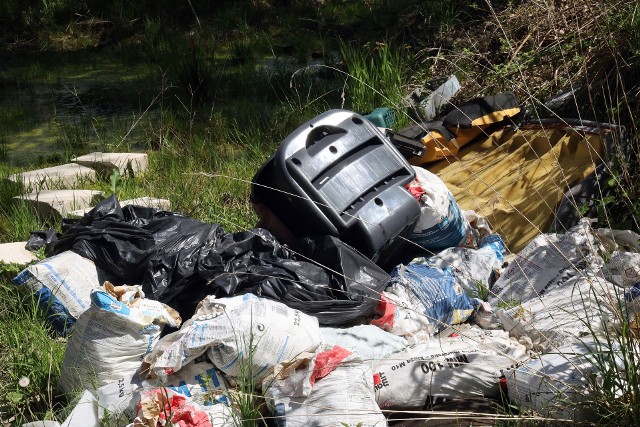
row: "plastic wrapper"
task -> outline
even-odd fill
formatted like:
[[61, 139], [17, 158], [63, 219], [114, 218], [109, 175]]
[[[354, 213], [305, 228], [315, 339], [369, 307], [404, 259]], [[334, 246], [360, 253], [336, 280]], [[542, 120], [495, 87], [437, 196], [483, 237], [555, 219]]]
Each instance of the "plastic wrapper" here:
[[[395, 334], [402, 335], [413, 335], [421, 331], [434, 333], [450, 325], [464, 322], [472, 315], [480, 301], [467, 296], [461, 285], [455, 280], [450, 266], [444, 269], [430, 267], [426, 264], [420, 263], [424, 260], [420, 258], [418, 262], [413, 262], [406, 266], [400, 265], [392, 272], [390, 284], [383, 294], [384, 298], [378, 308], [383, 311], [382, 318], [386, 321], [374, 320], [372, 323], [382, 327]], [[389, 312], [394, 312], [393, 318], [384, 314]]]
[[252, 293], [278, 301], [317, 317], [324, 325], [343, 325], [373, 314], [381, 291], [388, 280], [388, 274], [358, 252], [335, 238], [323, 237], [298, 241], [294, 251], [279, 244], [267, 230], [259, 229], [228, 234], [218, 224], [208, 224], [174, 213], [131, 205], [121, 208], [114, 195], [101, 202], [80, 220], [68, 220], [64, 222], [62, 235], [53, 247], [56, 253], [71, 250], [91, 260], [123, 283], [141, 283], [146, 296], [163, 302], [179, 311], [183, 318], [191, 317], [198, 302], [208, 295], [223, 297], [246, 293]]
[[431, 266], [441, 268], [451, 267], [453, 275], [457, 283], [461, 284], [465, 291], [470, 292], [477, 292], [479, 284], [489, 289], [492, 283], [494, 270], [498, 269], [501, 265], [503, 258], [504, 243], [498, 234], [490, 234], [481, 240], [478, 249], [459, 247], [445, 249], [437, 254], [426, 259], [426, 263]]
[[437, 251], [452, 247], [468, 245], [473, 245], [473, 234], [470, 226], [455, 199], [443, 181], [436, 175], [420, 167], [414, 167], [416, 174], [415, 180], [406, 186], [421, 205], [421, 214], [413, 230], [407, 237], [411, 241], [427, 251]]

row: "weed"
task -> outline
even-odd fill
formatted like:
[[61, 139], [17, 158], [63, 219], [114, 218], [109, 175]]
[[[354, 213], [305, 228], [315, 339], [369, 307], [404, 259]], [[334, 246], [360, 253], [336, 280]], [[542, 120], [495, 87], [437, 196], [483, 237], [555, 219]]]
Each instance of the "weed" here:
[[489, 296], [490, 292], [489, 288], [486, 283], [478, 282], [477, 282], [474, 290], [473, 291], [471, 296], [472, 296], [479, 299], [483, 301], [488, 301]]

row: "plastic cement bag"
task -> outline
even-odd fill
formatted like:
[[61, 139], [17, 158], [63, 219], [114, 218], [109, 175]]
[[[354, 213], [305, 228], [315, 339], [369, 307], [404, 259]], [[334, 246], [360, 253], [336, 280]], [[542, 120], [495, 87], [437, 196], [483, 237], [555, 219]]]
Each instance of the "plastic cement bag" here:
[[500, 331], [481, 331], [480, 334], [471, 331], [467, 336], [461, 335], [437, 339], [411, 347], [377, 362], [374, 366], [374, 379], [376, 400], [381, 408], [421, 408], [433, 398], [459, 399], [475, 397], [496, 397], [499, 393], [499, 381], [503, 371], [510, 367], [515, 366], [524, 358], [526, 353], [523, 347], [498, 334], [494, 339], [493, 334]]
[[[460, 284], [455, 281], [451, 267], [443, 269], [430, 267], [419, 262], [413, 262], [406, 266], [400, 265], [391, 274], [390, 286], [385, 291], [384, 295], [396, 305], [394, 319], [388, 321], [386, 327], [390, 326], [390, 332], [402, 335], [412, 335], [422, 330], [433, 332], [443, 329], [451, 324], [456, 324], [464, 322], [472, 315], [480, 300], [468, 297]], [[381, 326], [379, 322], [375, 321], [371, 323]]]
[[506, 302], [510, 301], [523, 302], [540, 295], [541, 297], [547, 290], [563, 283], [575, 276], [586, 276], [598, 274], [603, 265], [603, 261], [597, 252], [599, 245], [590, 232], [589, 220], [583, 219], [580, 223], [564, 234], [547, 234], [539, 235], [525, 247], [503, 272], [492, 288], [489, 301], [494, 307], [499, 301]]
[[[305, 314], [278, 302], [257, 297], [251, 294], [246, 294], [241, 296], [217, 299], [213, 297], [206, 297], [199, 305], [193, 317], [185, 323], [179, 331], [163, 337], [156, 350], [145, 359], [153, 371], [160, 375], [169, 375], [180, 370], [191, 361], [205, 353], [217, 368], [233, 378], [251, 373], [254, 381], [259, 382], [269, 373], [278, 362], [290, 359], [304, 351], [313, 352], [322, 341], [317, 318]], [[252, 366], [242, 366], [252, 351]]]
[[421, 215], [412, 231], [406, 238], [419, 245], [424, 249], [430, 251], [437, 251], [456, 246], [473, 245], [473, 235], [465, 217], [445, 183], [436, 175], [420, 167], [414, 167], [416, 174], [416, 179], [406, 186], [408, 191], [417, 199], [421, 206]]
[[627, 287], [631, 287], [635, 284], [640, 282], [640, 253], [627, 252], [621, 251], [614, 251], [606, 262], [606, 264], [603, 270], [604, 276], [618, 286]]
[[380, 301], [376, 310], [379, 316], [369, 323], [378, 327], [395, 335], [407, 337], [411, 337], [413, 341], [420, 340], [427, 340], [438, 330], [423, 313], [427, 310], [416, 298], [411, 290], [404, 286], [397, 284], [388, 287], [388, 291], [382, 292]]
[[573, 277], [566, 282], [547, 291], [541, 297], [532, 299], [507, 310], [500, 309], [495, 312], [504, 329], [514, 338], [525, 338], [528, 347], [539, 352], [556, 351], [558, 347], [574, 342], [581, 337], [586, 337], [603, 332], [614, 318], [614, 314], [617, 303], [622, 297], [616, 293], [620, 291], [612, 284], [601, 278], [591, 278]]
[[[599, 370], [594, 357], [588, 355], [596, 351], [596, 346], [591, 347], [592, 342], [584, 342], [563, 346], [551, 353], [541, 355], [539, 359], [533, 359], [516, 369], [506, 373], [508, 395], [512, 402], [519, 406], [533, 410], [544, 417], [577, 421], [592, 421], [591, 413], [585, 405], [581, 407], [576, 405], [581, 401], [588, 398], [589, 377], [597, 378]], [[597, 346], [601, 357], [602, 346]]]
[[274, 412], [276, 425], [280, 427], [335, 426], [341, 427], [345, 425], [367, 427], [382, 427], [387, 425], [386, 420], [375, 401], [373, 391], [373, 379], [370, 365], [356, 359], [343, 360], [335, 369], [323, 378], [317, 381], [308, 396], [295, 396], [279, 393], [280, 388], [275, 384], [266, 390], [266, 397]]
[[124, 304], [105, 291], [95, 290], [91, 294], [91, 306], [78, 319], [75, 329], [68, 342], [61, 370], [59, 385], [62, 391], [67, 393], [83, 388], [94, 390], [110, 382], [118, 381], [122, 377], [133, 376], [140, 367], [144, 355], [153, 349], [165, 324], [176, 327], [180, 325], [181, 320], [175, 311], [159, 302], [145, 299], [137, 299], [128, 304]]
[[141, 384], [135, 382], [131, 376], [120, 378], [97, 389], [96, 393], [98, 404], [98, 417], [101, 421], [103, 427], [117, 427], [125, 425], [135, 417], [137, 412], [136, 406], [140, 400], [140, 394], [142, 390]]
[[327, 344], [340, 346], [360, 356], [365, 360], [380, 359], [390, 354], [398, 352], [404, 349], [408, 345], [407, 340], [401, 337], [385, 331], [374, 325], [360, 325], [344, 329], [332, 328], [320, 328], [323, 340]]
[[99, 277], [103, 275], [92, 261], [70, 251], [66, 251], [25, 268], [20, 274], [13, 279], [14, 284], [20, 287], [24, 287], [35, 293], [43, 310], [47, 313], [48, 319], [56, 331], [66, 335], [71, 329], [80, 315], [89, 308], [91, 291], [100, 287], [101, 283]]
[[465, 291], [470, 292], [477, 292], [479, 284], [485, 285], [488, 290], [491, 284], [493, 271], [500, 267], [503, 260], [504, 243], [498, 234], [490, 234], [480, 241], [479, 248], [475, 249], [462, 247], [449, 248], [442, 251], [437, 254], [426, 259], [426, 263], [431, 266], [441, 268], [451, 267], [453, 275], [457, 283], [461, 284]]

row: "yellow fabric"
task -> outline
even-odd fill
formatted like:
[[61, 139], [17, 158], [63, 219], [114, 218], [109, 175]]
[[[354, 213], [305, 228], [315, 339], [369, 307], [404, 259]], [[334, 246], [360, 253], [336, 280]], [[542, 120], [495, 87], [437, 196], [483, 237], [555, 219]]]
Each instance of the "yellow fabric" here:
[[510, 252], [518, 252], [538, 234], [546, 232], [553, 218], [553, 214], [564, 193], [573, 185], [588, 176], [601, 161], [603, 154], [603, 141], [599, 134], [581, 134], [575, 131], [556, 128], [514, 130], [506, 128], [496, 132], [489, 137], [464, 147], [455, 158], [448, 158], [428, 168], [435, 173], [446, 183], [463, 210], [472, 209], [486, 217], [494, 230], [502, 236]]
[[471, 121], [471, 126], [478, 126], [487, 125], [500, 122], [508, 117], [512, 117], [516, 115], [520, 112], [520, 107], [514, 107], [514, 108], [495, 111], [475, 119]]
[[[455, 156], [458, 153], [459, 149], [480, 135], [487, 125], [475, 126], [471, 128], [459, 129], [456, 133], [456, 137], [448, 142], [438, 131], [430, 131], [421, 141], [425, 147], [423, 154], [419, 157], [414, 157], [409, 160], [411, 164], [418, 165], [443, 159], [447, 157]], [[455, 129], [450, 130], [455, 131]]]

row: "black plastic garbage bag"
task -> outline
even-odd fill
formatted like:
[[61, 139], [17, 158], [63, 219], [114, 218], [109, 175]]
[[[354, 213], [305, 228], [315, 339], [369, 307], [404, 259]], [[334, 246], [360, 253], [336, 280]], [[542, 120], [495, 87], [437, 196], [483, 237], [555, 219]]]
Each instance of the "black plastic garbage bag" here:
[[230, 296], [249, 292], [279, 301], [308, 314], [317, 316], [322, 325], [344, 325], [355, 322], [373, 314], [381, 293], [390, 277], [373, 262], [336, 238], [327, 236], [299, 241], [293, 249], [280, 245], [267, 230], [259, 229], [227, 234], [219, 224], [207, 224], [176, 213], [129, 205], [121, 208], [116, 197], [112, 196], [101, 202], [80, 220], [68, 220], [63, 223], [61, 235], [54, 244], [51, 255], [70, 250], [90, 259], [124, 284], [142, 284], [146, 296], [161, 301], [178, 310], [185, 320], [191, 317], [198, 302], [208, 295]]
[[52, 228], [48, 228], [50, 229], [40, 231], [36, 231], [32, 232], [24, 248], [30, 251], [36, 251], [45, 246], [45, 252], [50, 252], [53, 244], [54, 244], [58, 237], [56, 231]]

